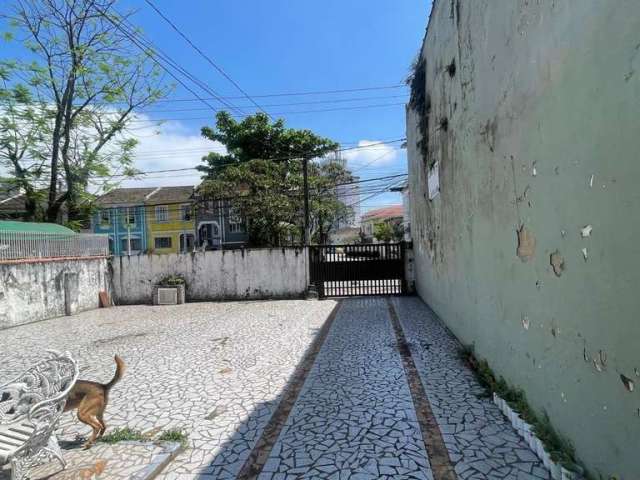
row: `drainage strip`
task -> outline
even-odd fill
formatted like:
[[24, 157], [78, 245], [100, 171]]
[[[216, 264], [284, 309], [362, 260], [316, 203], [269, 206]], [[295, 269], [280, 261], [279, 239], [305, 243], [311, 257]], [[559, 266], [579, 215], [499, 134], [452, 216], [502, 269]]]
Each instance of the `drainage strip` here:
[[396, 337], [398, 350], [402, 361], [412, 397], [418, 421], [431, 467], [434, 480], [456, 480], [456, 474], [441, 432], [421, 381], [397, 314], [391, 300], [387, 299], [389, 314]]

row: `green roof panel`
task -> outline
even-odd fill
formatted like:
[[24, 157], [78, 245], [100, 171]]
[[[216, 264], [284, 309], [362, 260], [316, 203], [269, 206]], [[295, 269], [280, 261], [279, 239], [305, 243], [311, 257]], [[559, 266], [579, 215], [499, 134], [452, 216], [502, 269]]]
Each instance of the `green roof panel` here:
[[64, 226], [52, 223], [39, 223], [31, 222], [9, 221], [0, 221], [0, 231], [23, 232], [39, 233], [58, 234], [71, 234], [75, 235], [74, 231]]

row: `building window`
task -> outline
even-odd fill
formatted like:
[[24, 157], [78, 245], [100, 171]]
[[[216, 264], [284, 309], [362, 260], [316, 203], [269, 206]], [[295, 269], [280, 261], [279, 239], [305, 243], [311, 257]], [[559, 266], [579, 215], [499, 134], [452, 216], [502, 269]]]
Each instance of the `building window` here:
[[100, 225], [103, 226], [108, 226], [110, 223], [110, 211], [107, 209], [105, 209], [100, 211]]
[[161, 223], [167, 222], [168, 220], [168, 206], [164, 205], [162, 206], [156, 206], [155, 209], [155, 216], [156, 222]]
[[186, 204], [181, 206], [181, 220], [184, 221], [191, 221], [192, 219], [192, 208], [190, 204]]
[[193, 251], [194, 247], [194, 243], [195, 239], [193, 234], [181, 234], [180, 237], [180, 251], [183, 253], [187, 253]]
[[157, 249], [167, 248], [171, 248], [172, 246], [172, 238], [170, 237], [156, 237], [154, 240], [154, 247]]
[[136, 224], [136, 217], [135, 210], [134, 208], [126, 207], [124, 210], [124, 216], [123, 218], [125, 226], [135, 226]]
[[[126, 237], [121, 239], [121, 250], [123, 254], [134, 253], [139, 253], [142, 249], [142, 244], [141, 239], [137, 237], [133, 237], [129, 238]], [[130, 245], [130, 250], [128, 249]]]
[[204, 247], [209, 249], [218, 248], [221, 243], [219, 226], [217, 222], [208, 222], [201, 224], [198, 233], [199, 233], [199, 244]]
[[241, 217], [240, 213], [237, 208], [233, 207], [229, 207], [229, 212], [228, 210], [229, 218], [229, 229], [230, 233], [240, 233], [244, 232], [244, 224]]

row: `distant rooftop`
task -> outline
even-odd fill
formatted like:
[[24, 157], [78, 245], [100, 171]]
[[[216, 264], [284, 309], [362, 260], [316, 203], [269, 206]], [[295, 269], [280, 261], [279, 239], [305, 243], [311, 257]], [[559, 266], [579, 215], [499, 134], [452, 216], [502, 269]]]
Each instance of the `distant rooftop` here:
[[171, 186], [167, 187], [126, 188], [117, 188], [101, 196], [97, 200], [97, 205], [102, 206], [127, 205], [160, 205], [169, 203], [188, 202], [194, 191], [194, 187], [190, 186]]
[[371, 210], [362, 215], [362, 221], [374, 219], [381, 219], [390, 218], [403, 217], [403, 205], [392, 205], [387, 207]]

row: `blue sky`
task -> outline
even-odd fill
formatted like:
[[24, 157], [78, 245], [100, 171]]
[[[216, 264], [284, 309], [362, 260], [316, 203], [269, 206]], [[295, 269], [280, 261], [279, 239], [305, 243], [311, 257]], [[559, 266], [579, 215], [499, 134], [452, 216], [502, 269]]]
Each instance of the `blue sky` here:
[[[384, 105], [372, 108], [276, 115], [285, 118], [287, 126], [308, 129], [342, 143], [347, 147], [363, 142], [397, 139], [405, 136], [404, 105], [409, 90], [405, 87], [336, 94], [263, 97], [272, 94], [397, 86], [404, 82], [411, 63], [422, 41], [430, 8], [430, 0], [239, 0], [233, 1], [195, 0], [186, 1], [152, 0], [197, 46], [210, 56], [246, 91], [261, 105], [276, 105], [263, 108], [274, 113]], [[210, 143], [199, 137], [201, 125], [214, 123], [205, 119], [175, 120], [196, 117], [213, 117], [200, 102], [168, 101], [149, 108], [148, 116], [155, 119], [170, 118], [160, 129], [161, 135], [154, 135], [154, 129], [142, 130], [138, 166], [144, 170], [170, 168], [196, 165]], [[201, 57], [142, 0], [126, 0], [119, 8], [129, 6], [138, 10], [132, 20], [154, 44], [218, 93], [225, 96], [236, 96], [240, 93]], [[406, 172], [406, 154], [395, 145], [354, 151], [347, 155], [351, 165], [364, 178]], [[190, 184], [196, 182], [197, 177], [181, 176], [162, 178], [156, 176], [130, 185]], [[363, 210], [384, 204], [400, 202], [398, 194], [384, 194], [364, 203]], [[178, 85], [169, 100], [194, 98], [192, 94]], [[235, 106], [249, 105], [246, 99], [233, 99]], [[158, 112], [157, 110], [195, 109], [191, 111]], [[311, 102], [306, 105], [281, 105], [302, 102]], [[256, 108], [240, 108], [249, 114]]]

